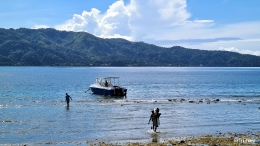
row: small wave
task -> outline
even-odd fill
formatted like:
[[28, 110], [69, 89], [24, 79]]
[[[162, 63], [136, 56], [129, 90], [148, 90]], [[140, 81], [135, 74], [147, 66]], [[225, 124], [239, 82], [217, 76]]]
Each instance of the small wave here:
[[1, 123], [14, 123], [16, 121], [14, 120], [5, 120], [1, 121]]
[[240, 125], [253, 124], [258, 124], [256, 125], [260, 124], [260, 121], [257, 121], [253, 122], [238, 122], [233, 124]]
[[150, 103], [161, 102], [159, 103], [164, 102], [168, 102], [168, 100], [158, 100], [152, 99], [150, 100], [116, 100], [113, 102], [123, 103], [121, 102], [126, 103], [124, 102], [128, 103], [126, 102], [139, 103]]
[[122, 117], [118, 118], [114, 118], [112, 119], [121, 120], [129, 120], [133, 117]]
[[8, 105], [0, 105], [0, 108], [4, 108], [8, 107]]
[[41, 103], [46, 101], [40, 100], [32, 100], [32, 102], [37, 103]]
[[162, 133], [166, 133], [166, 131], [161, 130], [157, 130], [155, 133], [155, 131], [151, 129], [152, 130], [145, 131], [149, 134], [153, 134]]
[[155, 132], [155, 131], [151, 129], [152, 130], [145, 131], [149, 134], [156, 134], [158, 132]]

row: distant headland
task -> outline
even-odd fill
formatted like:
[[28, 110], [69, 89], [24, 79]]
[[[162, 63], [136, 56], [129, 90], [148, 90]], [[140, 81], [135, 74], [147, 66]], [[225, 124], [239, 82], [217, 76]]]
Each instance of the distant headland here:
[[151, 66], [194, 67], [260, 67], [260, 56], [248, 55], [225, 51], [211, 51], [185, 48], [180, 46], [175, 46], [167, 48], [145, 43], [146, 42], [133, 42], [118, 38], [108, 39], [100, 38], [86, 32], [73, 32], [61, 31], [50, 28], [46, 29], [29, 29], [25, 28], [13, 29], [6, 29], [0, 28], [0, 66]]

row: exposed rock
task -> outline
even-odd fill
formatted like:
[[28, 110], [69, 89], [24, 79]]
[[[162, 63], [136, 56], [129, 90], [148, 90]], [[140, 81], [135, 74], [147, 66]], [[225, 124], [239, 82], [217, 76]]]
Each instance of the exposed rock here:
[[180, 98], [180, 102], [185, 101], [186, 101], [186, 100], [182, 98], [181, 100]]

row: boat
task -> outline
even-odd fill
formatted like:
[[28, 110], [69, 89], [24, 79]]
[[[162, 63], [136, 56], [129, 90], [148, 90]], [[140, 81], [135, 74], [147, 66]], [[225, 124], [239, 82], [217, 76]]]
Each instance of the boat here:
[[119, 77], [98, 77], [97, 79], [96, 77], [95, 83], [91, 84], [89, 88], [90, 88], [93, 93], [96, 94], [108, 96], [126, 96], [127, 90], [126, 88], [119, 86]]

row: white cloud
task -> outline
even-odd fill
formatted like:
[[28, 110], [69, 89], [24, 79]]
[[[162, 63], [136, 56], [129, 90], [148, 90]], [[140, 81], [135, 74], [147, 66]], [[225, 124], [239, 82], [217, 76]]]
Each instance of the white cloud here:
[[51, 28], [47, 25], [36, 25], [31, 29], [36, 29], [47, 28]]
[[127, 39], [132, 40], [130, 27], [128, 23], [129, 19], [129, 14], [127, 9], [125, 5], [124, 4], [123, 0], [119, 0], [121, 1], [117, 1], [110, 6], [106, 13], [102, 14], [101, 13], [98, 9], [94, 8], [92, 8], [90, 12], [84, 11], [81, 15], [75, 14], [74, 14], [73, 18], [69, 20], [63, 24], [56, 26], [56, 29], [62, 30], [73, 31], [80, 31], [84, 30], [97, 36], [107, 38], [114, 38], [118, 37]]
[[67, 21], [63, 24], [56, 26], [56, 28], [60, 30], [73, 31], [85, 31], [94, 34], [96, 29], [97, 29], [99, 19], [100, 15], [100, 11], [98, 9], [92, 8], [90, 12], [84, 11], [83, 11], [81, 15], [77, 14], [74, 14], [72, 19], [71, 19]]
[[127, 9], [127, 8], [122, 0], [120, 0], [111, 5], [107, 11], [102, 17], [99, 21], [98, 26], [99, 30], [97, 33], [98, 36], [105, 37], [118, 37], [127, 38], [131, 40], [132, 40], [131, 34], [131, 30], [129, 24], [129, 19], [130, 15]]
[[244, 54], [250, 54], [258, 56], [260, 56], [260, 51], [245, 50], [240, 50], [234, 47], [230, 47], [224, 48], [225, 47], [220, 47], [219, 50], [228, 51], [232, 52], [236, 52]]
[[190, 16], [190, 15], [186, 10], [186, 1], [184, 0], [148, 0], [144, 1], [138, 0], [131, 0], [131, 2], [129, 6], [127, 6], [133, 9], [129, 9], [130, 14], [129, 22], [131, 27], [132, 33], [131, 35], [134, 36], [135, 40], [140, 41], [144, 41], [147, 39], [154, 39], [160, 37], [162, 32], [167, 31], [173, 27], [179, 26], [184, 24]]
[[118, 37], [127, 38], [131, 40], [137, 40], [142, 39], [150, 35], [157, 34], [153, 32], [158, 32], [162, 29], [170, 27], [175, 25], [179, 25], [185, 22], [185, 20], [189, 18], [190, 14], [186, 10], [186, 0], [177, 0], [173, 1], [169, 0], [151, 0], [145, 1], [135, 0], [131, 0], [129, 5], [125, 5], [123, 0], [118, 0], [110, 6], [108, 10], [103, 14], [97, 9], [92, 8], [90, 12], [85, 11], [80, 15], [74, 14], [73, 18], [69, 20], [63, 24], [56, 26], [56, 29], [62, 30], [73, 31], [80, 31], [84, 30], [97, 36], [104, 37]]
[[260, 47], [260, 39], [247, 39], [243, 40], [232, 40], [224, 41], [226, 40], [221, 41], [209, 42], [204, 42], [196, 44], [192, 44], [182, 43], [177, 45], [179, 45], [184, 46], [188, 48], [202, 49], [205, 50], [222, 50], [236, 52], [243, 54], [248, 54], [260, 56], [259, 45]]
[[213, 20], [194, 20], [194, 22], [201, 23], [213, 23], [215, 21]]
[[[244, 53], [259, 55], [260, 37], [260, 29], [256, 29], [260, 26], [260, 21], [252, 22], [243, 22], [234, 24], [222, 25], [216, 24], [214, 20], [190, 20], [191, 13], [187, 11], [187, 7], [186, 0], [130, 0], [130, 3], [126, 6], [123, 0], [119, 0], [110, 5], [107, 11], [103, 13], [96, 8], [92, 8], [91, 11], [83, 11], [82, 14], [74, 14], [73, 18], [60, 25], [56, 26], [56, 29], [71, 31], [86, 31], [99, 37], [108, 38], [122, 38], [134, 41], [142, 41], [162, 46], [170, 46], [179, 45], [184, 47], [209, 50], [219, 50], [219, 48]], [[217, 38], [240, 38], [236, 40], [220, 40]], [[163, 42], [167, 40], [168, 44], [163, 44]], [[194, 43], [187, 43], [190, 39]], [[195, 44], [196, 40], [200, 40]], [[168, 43], [172, 41], [172, 45]]]

